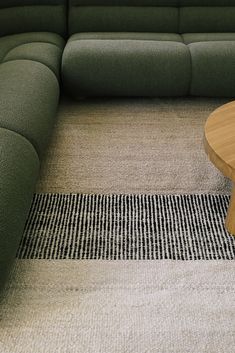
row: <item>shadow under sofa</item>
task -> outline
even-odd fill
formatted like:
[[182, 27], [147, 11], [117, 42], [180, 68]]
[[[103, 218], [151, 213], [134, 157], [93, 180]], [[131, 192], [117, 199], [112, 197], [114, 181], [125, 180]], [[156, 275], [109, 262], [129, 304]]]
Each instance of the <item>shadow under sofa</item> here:
[[2, 0], [0, 6], [0, 151], [1, 158], [0, 172], [0, 286], [3, 286], [18, 247], [33, 195], [41, 163], [55, 120], [61, 87], [76, 99], [86, 96], [182, 96], [235, 97], [235, 0], [67, 0]]

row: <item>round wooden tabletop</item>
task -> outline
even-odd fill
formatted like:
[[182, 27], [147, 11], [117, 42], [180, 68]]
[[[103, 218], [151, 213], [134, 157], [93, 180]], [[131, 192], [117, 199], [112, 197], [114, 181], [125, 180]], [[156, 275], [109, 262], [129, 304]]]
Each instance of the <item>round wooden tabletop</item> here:
[[205, 137], [204, 139], [205, 149], [210, 159], [215, 166], [227, 177], [233, 181], [233, 186], [232, 193], [225, 223], [226, 228], [231, 234], [235, 235], [235, 101], [234, 101], [220, 107], [211, 114], [208, 119], [205, 126]]
[[211, 114], [208, 119], [205, 126], [205, 137], [204, 142], [206, 151], [211, 161], [223, 174], [234, 182], [235, 182], [235, 101], [234, 101], [220, 107]]

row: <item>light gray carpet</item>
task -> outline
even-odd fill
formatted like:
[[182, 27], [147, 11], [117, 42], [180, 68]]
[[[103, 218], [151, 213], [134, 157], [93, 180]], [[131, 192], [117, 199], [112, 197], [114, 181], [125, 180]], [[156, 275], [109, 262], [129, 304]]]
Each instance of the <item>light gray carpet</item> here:
[[[0, 353], [233, 353], [235, 345], [235, 270], [234, 261], [218, 260], [182, 261], [156, 260], [152, 261], [44, 260], [17, 260], [6, 289], [3, 294], [0, 310]], [[149, 99], [95, 100], [76, 103], [65, 100], [61, 104], [56, 128], [48, 154], [43, 167], [37, 192], [75, 193], [103, 193], [174, 194], [215, 193], [228, 194], [231, 185], [211, 165], [204, 153], [202, 143], [204, 123], [210, 112], [226, 100], [186, 99]], [[91, 231], [85, 225], [85, 233]], [[172, 242], [172, 249], [177, 245]], [[126, 236], [134, 236], [127, 232]], [[168, 246], [166, 238], [164, 246]], [[41, 235], [37, 233], [38, 241]]]
[[230, 261], [194, 261], [190, 262], [152, 261], [123, 261], [111, 262], [58, 260], [53, 262], [40, 260], [21, 260], [16, 265], [1, 313], [2, 319], [0, 326], [1, 333], [0, 348], [1, 353], [172, 353], [234, 353], [235, 337], [234, 267]]
[[230, 191], [230, 184], [209, 162], [203, 148], [203, 131], [205, 122], [209, 114], [226, 100], [219, 99], [202, 99], [196, 98], [174, 99], [139, 99], [86, 100], [79, 102], [70, 101], [64, 99], [60, 106], [57, 125], [53, 135], [51, 145], [45, 161], [37, 191], [41, 192], [78, 193], [166, 193], [222, 193]]

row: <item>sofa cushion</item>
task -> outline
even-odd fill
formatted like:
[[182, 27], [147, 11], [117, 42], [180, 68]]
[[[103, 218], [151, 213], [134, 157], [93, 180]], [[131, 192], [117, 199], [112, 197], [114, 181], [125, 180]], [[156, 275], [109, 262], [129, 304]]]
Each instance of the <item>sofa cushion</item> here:
[[37, 61], [45, 65], [51, 69], [56, 75], [58, 78], [60, 75], [61, 57], [64, 46], [64, 39], [58, 35], [53, 33], [49, 33], [41, 32], [37, 33], [27, 33], [5, 36], [0, 38], [0, 63], [13, 60], [25, 59], [30, 60]]
[[24, 136], [33, 144], [39, 155], [42, 154], [54, 123], [59, 97], [59, 86], [57, 78], [49, 68], [38, 62], [27, 60], [16, 60], [3, 63], [0, 66], [0, 127], [14, 131]]
[[192, 64], [192, 74], [191, 93], [192, 95], [213, 97], [235, 97], [235, 41], [216, 41], [214, 42], [201, 42], [193, 43], [188, 45], [191, 54]]
[[235, 41], [235, 33], [185, 33], [187, 34], [182, 34], [182, 37], [185, 44], [195, 43], [198, 42], [225, 41]]
[[19, 33], [44, 31], [57, 33], [63, 36], [66, 36], [66, 0], [0, 0], [0, 36]]
[[20, 240], [29, 209], [39, 171], [39, 162], [37, 154], [32, 145], [23, 137], [11, 131], [0, 128], [0, 166], [1, 170], [0, 177], [0, 259], [0, 287], [2, 287], [11, 264], [15, 256]]
[[108, 34], [114, 39], [107, 39], [101, 34], [94, 34], [94, 40], [89, 34], [89, 39], [80, 39], [80, 35], [72, 36], [67, 44], [63, 55], [62, 66], [63, 81], [66, 89], [75, 97], [91, 95], [100, 96], [116, 95], [125, 96], [178, 96], [188, 94], [191, 74], [190, 55], [187, 46], [180, 42], [164, 40], [165, 36], [162, 36], [163, 41], [160, 41], [160, 35], [156, 35], [156, 40], [146, 38], [143, 40], [136, 34], [135, 39], [128, 39], [129, 34], [126, 34], [126, 39], [121, 39], [118, 33], [115, 39], [115, 34]]
[[86, 1], [82, 0], [69, 0], [69, 14], [68, 27], [70, 35], [80, 32], [163, 32], [178, 32], [178, 15], [177, 0], [172, 0], [117, 0], [112, 2], [105, 0], [90, 0]]

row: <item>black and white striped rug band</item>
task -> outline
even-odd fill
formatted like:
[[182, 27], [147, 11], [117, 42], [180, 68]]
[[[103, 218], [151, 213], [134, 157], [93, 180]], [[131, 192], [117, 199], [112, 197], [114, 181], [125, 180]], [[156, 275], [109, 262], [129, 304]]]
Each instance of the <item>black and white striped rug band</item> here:
[[161, 259], [184, 260], [214, 260], [221, 259], [231, 260], [235, 258], [235, 239], [224, 229], [224, 221], [230, 197], [223, 195], [98, 195], [76, 194], [37, 194], [34, 198], [29, 216], [17, 255], [21, 259], [92, 259], [115, 260], [148, 260]]

